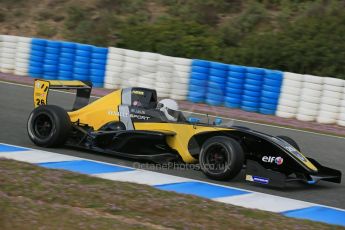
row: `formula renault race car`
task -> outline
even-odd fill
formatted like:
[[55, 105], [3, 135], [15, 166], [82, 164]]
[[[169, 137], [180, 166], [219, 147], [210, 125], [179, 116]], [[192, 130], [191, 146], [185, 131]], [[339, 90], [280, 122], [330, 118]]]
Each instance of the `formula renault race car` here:
[[[305, 157], [294, 140], [285, 136], [272, 136], [244, 127], [229, 126], [221, 125], [221, 118], [216, 118], [211, 121], [208, 115], [208, 122], [202, 123], [199, 117], [187, 117], [179, 110], [176, 101], [165, 99], [158, 103], [156, 90], [136, 87], [117, 90], [91, 103], [89, 101], [92, 86], [88, 83], [79, 81], [55, 81], [35, 80], [34, 91], [34, 98], [35, 108], [28, 117], [27, 128], [29, 137], [36, 145], [44, 147], [54, 147], [64, 145], [110, 154], [123, 157], [159, 163], [174, 161], [182, 161], [186, 163], [198, 163], [205, 175], [216, 180], [229, 180], [238, 175], [241, 170], [245, 168], [245, 180], [273, 186], [283, 187], [289, 181], [302, 181], [312, 185], [320, 180], [341, 183], [341, 172], [337, 170], [323, 166], [313, 159]], [[76, 99], [72, 110], [68, 111], [56, 105], [47, 105], [47, 100], [49, 89], [76, 89]]]

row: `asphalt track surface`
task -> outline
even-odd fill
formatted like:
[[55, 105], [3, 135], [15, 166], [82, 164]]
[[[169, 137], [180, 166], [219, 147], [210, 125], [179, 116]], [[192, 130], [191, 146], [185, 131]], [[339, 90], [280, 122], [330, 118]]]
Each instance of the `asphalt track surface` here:
[[[308, 185], [297, 183], [291, 184], [283, 189], [269, 188], [264, 186], [248, 183], [243, 180], [243, 173], [233, 180], [228, 182], [220, 182], [207, 179], [202, 172], [194, 169], [177, 168], [169, 169], [145, 164], [145, 162], [141, 162], [142, 168], [163, 173], [211, 182], [280, 196], [326, 205], [345, 209], [345, 178], [341, 184], [335, 184], [322, 181], [315, 185]], [[43, 149], [36, 146], [29, 140], [26, 129], [26, 124], [29, 114], [33, 108], [33, 88], [29, 86], [25, 86], [8, 83], [0, 82], [0, 121], [1, 127], [0, 138], [0, 142], [32, 148]], [[345, 138], [296, 130], [245, 122], [234, 121], [234, 125], [239, 125], [244, 126], [273, 135], [285, 135], [294, 138], [299, 144], [304, 154], [317, 160], [322, 164], [326, 166], [345, 171]], [[138, 162], [113, 156], [73, 149], [65, 148], [47, 149], [49, 151], [111, 163], [119, 164], [129, 166], [139, 166]], [[54, 104], [59, 105], [65, 108], [71, 108], [74, 99], [73, 95], [66, 93], [50, 91], [49, 96], [49, 104]]]

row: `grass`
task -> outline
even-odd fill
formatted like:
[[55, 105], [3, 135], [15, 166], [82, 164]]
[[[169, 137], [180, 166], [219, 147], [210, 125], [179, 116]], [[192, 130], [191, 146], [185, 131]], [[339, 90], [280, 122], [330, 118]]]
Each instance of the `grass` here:
[[0, 159], [0, 229], [4, 230], [11, 229], [282, 229], [313, 229], [342, 229], [338, 227], [310, 221], [288, 218], [277, 214], [238, 207], [188, 195], [184, 195], [158, 190], [149, 186], [106, 180], [60, 170], [52, 170], [39, 167], [34, 165], [11, 160]]

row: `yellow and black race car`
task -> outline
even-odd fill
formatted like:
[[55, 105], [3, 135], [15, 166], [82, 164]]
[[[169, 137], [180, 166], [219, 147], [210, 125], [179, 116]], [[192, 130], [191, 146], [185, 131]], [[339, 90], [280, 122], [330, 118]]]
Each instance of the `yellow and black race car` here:
[[[128, 88], [115, 91], [91, 103], [89, 101], [92, 86], [86, 82], [76, 81], [55, 81], [35, 80], [34, 93], [35, 108], [31, 113], [28, 119], [27, 128], [30, 139], [38, 146], [51, 147], [66, 145], [135, 159], [146, 160], [160, 163], [171, 161], [182, 161], [186, 163], [199, 163], [202, 170], [206, 176], [218, 180], [229, 180], [234, 177], [245, 167], [245, 180], [265, 184], [282, 187], [286, 182], [295, 181], [303, 181], [310, 184], [323, 180], [337, 183], [341, 182], [341, 172], [321, 165], [316, 161], [303, 155], [295, 141], [285, 136], [272, 136], [243, 127], [229, 126], [222, 126], [219, 118], [202, 124], [197, 117], [186, 117], [182, 112], [178, 111], [176, 102], [166, 99], [158, 102], [155, 90], [143, 88]], [[47, 105], [47, 100], [49, 89], [76, 89], [76, 99], [72, 110], [68, 111], [56, 105]]]

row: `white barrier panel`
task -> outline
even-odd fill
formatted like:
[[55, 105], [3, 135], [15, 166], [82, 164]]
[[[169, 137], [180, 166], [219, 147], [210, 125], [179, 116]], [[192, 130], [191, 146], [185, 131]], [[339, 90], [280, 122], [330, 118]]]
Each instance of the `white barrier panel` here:
[[18, 37], [17, 42], [16, 52], [15, 61], [15, 65], [14, 74], [23, 76], [27, 76], [28, 74], [29, 63], [31, 48], [31, 38], [23, 37]]
[[344, 80], [331, 78], [327, 77], [324, 77], [323, 80], [322, 94], [320, 103], [319, 112], [316, 121], [319, 123], [331, 124], [336, 123], [339, 116], [340, 110], [340, 105], [343, 94], [344, 86]]
[[108, 52], [108, 56], [106, 69], [105, 78], [105, 88], [112, 89], [120, 88], [121, 86], [122, 80], [121, 78], [122, 68], [124, 64], [124, 49], [110, 47]]
[[337, 124], [341, 126], [345, 126], [345, 83], [344, 81], [344, 85], [342, 97], [340, 103], [339, 102], [340, 107], [339, 111], [339, 115], [337, 119]]
[[6, 73], [14, 73], [15, 67], [16, 50], [18, 37], [16, 36], [6, 35], [2, 35], [1, 40], [1, 51], [0, 66], [1, 72]]
[[191, 69], [191, 59], [172, 57], [149, 52], [142, 52], [112, 47], [109, 48], [105, 79], [105, 88], [113, 89], [117, 88], [136, 87], [155, 88], [159, 97], [169, 97], [176, 100], [186, 100], [188, 92], [189, 77]]
[[321, 77], [310, 75], [304, 75], [303, 77], [303, 81], [300, 99], [300, 102], [298, 108], [296, 117], [298, 120], [305, 121], [315, 121], [316, 118], [318, 114], [320, 101], [321, 101], [322, 90], [323, 78]]
[[294, 73], [285, 72], [283, 77], [284, 77], [277, 109], [276, 115], [280, 117], [287, 118], [294, 118], [296, 117], [299, 106], [299, 102], [300, 102], [299, 98], [301, 94], [302, 90], [303, 82], [303, 75]]

